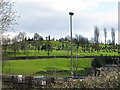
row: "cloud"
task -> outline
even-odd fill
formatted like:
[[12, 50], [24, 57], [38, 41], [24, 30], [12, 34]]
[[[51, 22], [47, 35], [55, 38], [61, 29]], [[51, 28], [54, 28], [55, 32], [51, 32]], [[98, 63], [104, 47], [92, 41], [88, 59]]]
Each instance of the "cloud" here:
[[[35, 1], [31, 0], [18, 0], [15, 4], [15, 6], [17, 10], [21, 15], [21, 17], [19, 21], [18, 20], [19, 25], [17, 26], [16, 27], [16, 32], [23, 31], [27, 32], [28, 33], [32, 35], [30, 35], [31, 37], [34, 33], [38, 33], [44, 37], [48, 36], [46, 35], [50, 35], [53, 37], [58, 38], [63, 37], [67, 35], [70, 35], [69, 26], [69, 11], [73, 11], [75, 13], [73, 16], [73, 35], [77, 34], [81, 34], [85, 36], [85, 37], [89, 37], [89, 38], [94, 36], [94, 25], [96, 25], [100, 28], [101, 32], [102, 32], [105, 26], [110, 33], [111, 27], [114, 27], [117, 31], [117, 23], [118, 19], [117, 14], [118, 16], [117, 9], [117, 4], [118, 0], [33, 0]], [[103, 33], [101, 33], [102, 36]]]
[[108, 2], [116, 3], [120, 0], [15, 0], [15, 2], [29, 2], [27, 3], [32, 2], [36, 2], [42, 4], [40, 5], [47, 8], [51, 8], [58, 11], [58, 10], [61, 11], [65, 11], [68, 10], [66, 11], [71, 10], [76, 11], [77, 10], [82, 11], [95, 8], [100, 6], [101, 3]]
[[32, 3], [36, 2], [40, 4], [42, 7], [46, 8], [50, 8], [57, 11], [82, 11], [97, 7], [99, 6], [99, 3], [96, 3], [96, 0], [94, 3], [94, 0], [92, 2], [88, 0], [18, 0], [15, 2], [22, 2], [27, 3], [32, 2]]

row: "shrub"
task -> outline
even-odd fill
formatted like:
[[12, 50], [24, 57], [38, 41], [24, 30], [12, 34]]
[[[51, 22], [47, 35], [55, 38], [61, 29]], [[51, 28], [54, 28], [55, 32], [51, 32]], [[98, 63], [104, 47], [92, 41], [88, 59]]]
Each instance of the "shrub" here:
[[120, 72], [116, 71], [110, 71], [112, 72], [104, 73], [104, 75], [101, 75], [96, 77], [92, 76], [88, 76], [87, 78], [83, 79], [76, 79], [78, 80], [71, 79], [67, 81], [60, 80], [56, 81], [56, 82], [53, 86], [52, 84], [52, 88], [82, 88], [83, 90], [88, 88], [93, 89], [101, 88], [102, 89], [115, 89], [115, 90], [120, 88]]

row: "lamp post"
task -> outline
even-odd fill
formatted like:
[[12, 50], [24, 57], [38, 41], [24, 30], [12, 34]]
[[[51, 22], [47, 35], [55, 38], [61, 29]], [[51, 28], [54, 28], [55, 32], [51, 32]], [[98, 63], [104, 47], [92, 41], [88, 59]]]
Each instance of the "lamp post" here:
[[70, 61], [71, 65], [71, 73], [73, 77], [73, 52], [72, 54], [73, 50], [72, 52], [73, 46], [72, 33], [72, 16], [75, 14], [73, 12], [69, 12], [70, 18], [70, 28], [71, 40], [71, 63]]

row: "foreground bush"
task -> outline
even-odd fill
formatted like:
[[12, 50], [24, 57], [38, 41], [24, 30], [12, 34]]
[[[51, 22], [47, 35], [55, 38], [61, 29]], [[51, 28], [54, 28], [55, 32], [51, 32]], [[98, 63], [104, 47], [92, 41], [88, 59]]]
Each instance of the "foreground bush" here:
[[83, 85], [88, 88], [119, 88], [120, 86], [120, 72], [112, 71], [114, 72], [110, 72], [106, 74], [96, 77], [92, 77], [90, 76], [83, 80], [82, 82], [86, 83]]
[[120, 72], [116, 71], [111, 71], [113, 72], [108, 72], [96, 77], [92, 76], [88, 76], [88, 77], [84, 79], [80, 79], [76, 80], [71, 79], [67, 81], [60, 80], [56, 81], [56, 84], [55, 84], [51, 87], [56, 88], [94, 88], [92, 89], [99, 88], [120, 88]]

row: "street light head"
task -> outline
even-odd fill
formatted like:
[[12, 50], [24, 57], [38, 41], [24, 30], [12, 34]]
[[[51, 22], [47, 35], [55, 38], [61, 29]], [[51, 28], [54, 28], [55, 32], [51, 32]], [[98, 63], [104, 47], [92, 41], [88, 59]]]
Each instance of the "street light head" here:
[[73, 12], [69, 12], [69, 15], [73, 15], [74, 13]]

